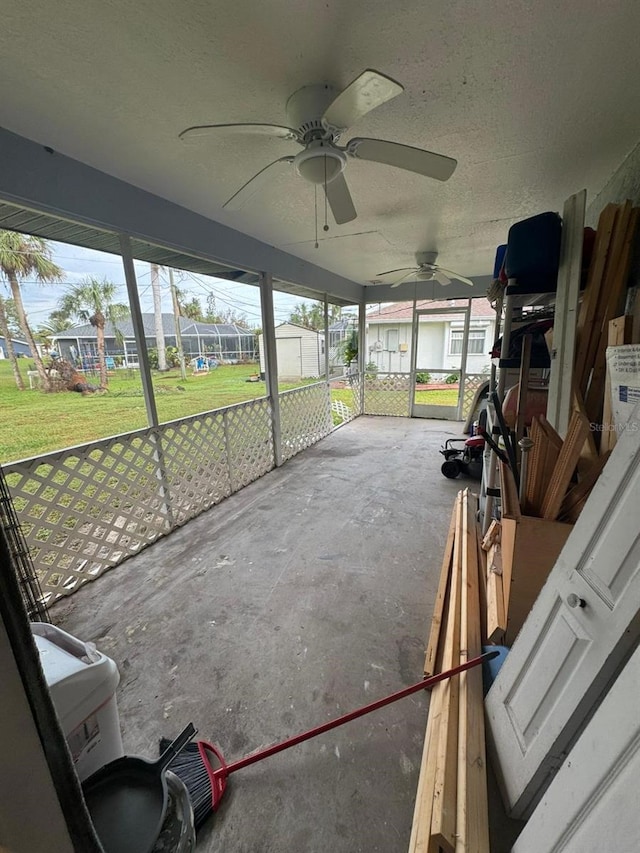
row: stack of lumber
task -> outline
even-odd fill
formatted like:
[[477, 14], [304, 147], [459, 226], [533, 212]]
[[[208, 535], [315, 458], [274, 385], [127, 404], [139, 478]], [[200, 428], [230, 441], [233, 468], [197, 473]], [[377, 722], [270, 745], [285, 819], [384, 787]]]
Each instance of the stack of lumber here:
[[523, 509], [526, 515], [552, 520], [575, 523], [609, 455], [598, 456], [593, 445], [593, 431], [589, 421], [582, 411], [576, 410], [572, 414], [564, 441], [543, 416], [533, 418], [529, 434], [533, 445], [528, 455], [525, 483]]
[[[489, 853], [488, 815], [482, 672], [478, 667], [438, 684], [432, 691], [409, 850], [414, 853]], [[478, 531], [476, 523], [477, 499], [466, 490], [457, 496], [448, 536], [425, 660], [425, 675], [452, 667], [481, 653], [481, 601], [482, 597]]]
[[[640, 210], [632, 207], [631, 202], [627, 201], [621, 205], [608, 204], [603, 210], [599, 218], [593, 253], [579, 315], [576, 332], [575, 375], [575, 389], [578, 400], [583, 402], [585, 414], [592, 425], [602, 425], [605, 402], [606, 367], [606, 349], [609, 344], [610, 322], [624, 314], [627, 292], [627, 287], [634, 243]], [[608, 431], [596, 427], [595, 434], [596, 445], [601, 434]], [[611, 448], [607, 442], [604, 452]]]

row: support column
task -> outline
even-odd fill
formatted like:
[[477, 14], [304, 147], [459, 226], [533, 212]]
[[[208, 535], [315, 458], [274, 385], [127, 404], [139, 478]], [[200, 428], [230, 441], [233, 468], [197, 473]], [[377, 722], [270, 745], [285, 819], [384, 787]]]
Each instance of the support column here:
[[461, 421], [463, 412], [467, 365], [471, 310], [472, 301], [469, 297], [467, 308], [465, 315], [463, 337], [463, 343], [461, 357], [461, 367], [459, 377], [458, 414], [458, 419]]
[[281, 422], [278, 389], [278, 373], [273, 302], [273, 294], [272, 275], [267, 272], [261, 272], [260, 277], [261, 308], [262, 314], [263, 339], [265, 362], [265, 375], [267, 395], [270, 401], [271, 408], [272, 428], [275, 466], [278, 467], [282, 465]]
[[142, 315], [140, 305], [130, 240], [127, 235], [121, 234], [119, 236], [122, 257], [135, 337], [138, 351], [138, 357], [145, 403], [149, 425], [156, 428], [159, 424], [154, 394]]
[[329, 371], [330, 367], [329, 354], [329, 345], [330, 341], [329, 336], [329, 321], [328, 300], [326, 292], [324, 298], [324, 364], [325, 378], [328, 383], [329, 379]]
[[360, 408], [361, 414], [364, 414], [365, 408], [365, 379], [366, 357], [366, 303], [364, 300], [359, 303], [358, 328], [358, 367], [360, 378]]

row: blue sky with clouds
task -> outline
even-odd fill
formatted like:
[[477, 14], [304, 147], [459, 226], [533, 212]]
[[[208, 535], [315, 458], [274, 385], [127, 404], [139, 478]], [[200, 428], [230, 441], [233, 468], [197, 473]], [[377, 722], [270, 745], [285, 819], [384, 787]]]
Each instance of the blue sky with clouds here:
[[[66, 288], [78, 283], [86, 276], [108, 279], [120, 287], [115, 301], [129, 304], [121, 259], [113, 255], [66, 244], [50, 242], [54, 261], [64, 270], [65, 282], [58, 284], [41, 284], [28, 280], [21, 284], [22, 294], [30, 324], [35, 328], [46, 321], [50, 313], [58, 307], [58, 303]], [[245, 315], [252, 326], [261, 325], [259, 291], [257, 287], [185, 272], [176, 276], [176, 284], [189, 300], [193, 295], [199, 299], [204, 309], [209, 292], [214, 294], [218, 310], [223, 311], [230, 308]], [[142, 312], [151, 312], [153, 308], [150, 280], [150, 264], [136, 261], [135, 265]], [[274, 305], [277, 323], [286, 320], [297, 303], [306, 301], [288, 294], [274, 293]], [[163, 301], [163, 311], [172, 312], [167, 270], [161, 270], [161, 285]], [[3, 279], [0, 283], [0, 288], [4, 296], [11, 296], [8, 284]]]

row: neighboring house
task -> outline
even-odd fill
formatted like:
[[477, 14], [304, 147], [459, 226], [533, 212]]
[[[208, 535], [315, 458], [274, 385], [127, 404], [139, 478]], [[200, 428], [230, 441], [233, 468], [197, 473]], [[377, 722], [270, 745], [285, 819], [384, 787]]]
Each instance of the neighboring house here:
[[[324, 358], [324, 335], [312, 329], [285, 322], [275, 327], [278, 370], [278, 379], [285, 381], [294, 381], [298, 379], [323, 376], [325, 371]], [[260, 365], [261, 373], [265, 372], [265, 359], [262, 333], [258, 337]]]
[[[31, 351], [28, 343], [11, 338], [11, 340], [15, 354], [19, 357], [31, 357]], [[0, 359], [4, 359], [8, 357], [6, 347], [6, 342], [4, 337], [0, 335]]]
[[[367, 331], [366, 335], [367, 359], [384, 372], [410, 372], [413, 357], [411, 352], [413, 315], [413, 303], [402, 302], [381, 306], [367, 313]], [[464, 336], [464, 314], [446, 313], [453, 307], [465, 307], [460, 301], [418, 301], [416, 308], [421, 309], [437, 309], [442, 313], [422, 315], [419, 323], [417, 360], [416, 364], [417, 370], [459, 370]], [[479, 373], [490, 366], [490, 351], [493, 345], [495, 322], [495, 313], [486, 299], [473, 299], [472, 304], [467, 362], [467, 373]]]
[[[183, 349], [187, 360], [200, 355], [213, 354], [220, 361], [231, 363], [256, 359], [255, 334], [249, 330], [234, 324], [212, 324], [193, 321], [187, 318], [179, 317]], [[74, 362], [91, 365], [97, 356], [97, 341], [95, 328], [89, 324], [68, 328], [54, 337], [54, 346], [59, 355]], [[117, 341], [113, 325], [108, 322], [105, 327], [105, 341], [106, 355], [129, 367], [138, 367], [137, 348], [132, 320], [128, 317], [116, 325], [123, 339]], [[172, 313], [162, 313], [165, 347], [176, 347], [175, 319]], [[143, 319], [147, 348], [156, 348], [154, 314], [145, 312]]]

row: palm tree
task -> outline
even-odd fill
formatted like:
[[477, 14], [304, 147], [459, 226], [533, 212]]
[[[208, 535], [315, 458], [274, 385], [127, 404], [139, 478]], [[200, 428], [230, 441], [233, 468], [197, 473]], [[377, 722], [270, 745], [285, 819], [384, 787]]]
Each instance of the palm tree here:
[[0, 294], [0, 334], [4, 337], [6, 353], [11, 363], [16, 385], [19, 390], [24, 390], [24, 383], [19, 369], [16, 355], [13, 347], [12, 336], [12, 332], [9, 327], [6, 309], [5, 308], [5, 301]]
[[[45, 390], [50, 390], [51, 382], [37, 348], [33, 333], [30, 328], [22, 300], [20, 281], [31, 275], [35, 276], [36, 280], [43, 283], [63, 280], [63, 271], [51, 260], [51, 251], [46, 241], [41, 238], [10, 231], [0, 230], [0, 271], [10, 284], [13, 299], [20, 326], [31, 351], [32, 357]], [[18, 388], [23, 389], [22, 380], [18, 379], [19, 375], [15, 353], [8, 347], [8, 352], [13, 364], [14, 374]]]
[[108, 383], [105, 352], [105, 328], [106, 322], [110, 322], [114, 329], [116, 339], [123, 339], [117, 328], [117, 323], [129, 315], [130, 311], [127, 305], [112, 302], [117, 290], [117, 286], [105, 279], [101, 281], [93, 277], [87, 277], [78, 284], [70, 288], [60, 301], [60, 311], [77, 318], [81, 322], [89, 322], [96, 330], [97, 346], [100, 374], [100, 389], [105, 389]]

